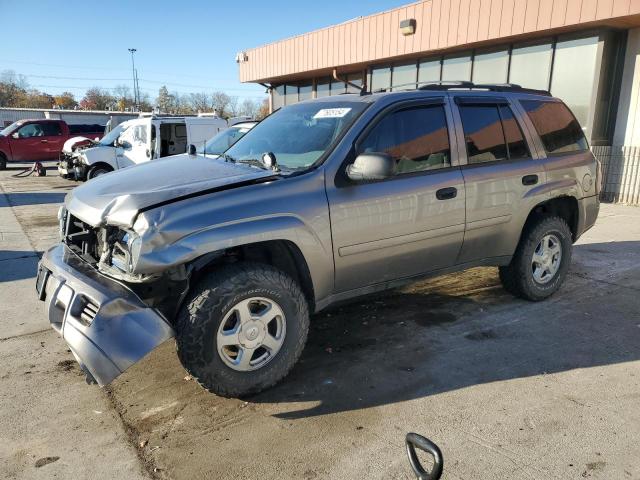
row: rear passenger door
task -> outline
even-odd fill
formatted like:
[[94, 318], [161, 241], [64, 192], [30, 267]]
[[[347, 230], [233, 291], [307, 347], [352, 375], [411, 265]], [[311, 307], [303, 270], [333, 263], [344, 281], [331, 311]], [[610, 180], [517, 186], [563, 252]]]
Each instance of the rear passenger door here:
[[52, 159], [57, 159], [61, 151], [64, 143], [65, 137], [63, 137], [62, 127], [59, 122], [52, 121], [48, 122], [43, 122], [41, 125], [46, 142], [47, 148], [47, 158]]
[[381, 181], [338, 184], [327, 188], [334, 248], [336, 290], [340, 292], [411, 276], [453, 265], [461, 248], [464, 226], [464, 186], [456, 156], [452, 157], [453, 136], [447, 126], [453, 122], [443, 100], [433, 103], [414, 102], [397, 105], [379, 115], [362, 134], [354, 147], [353, 161], [358, 154], [368, 152], [387, 153], [395, 159], [397, 167], [395, 176]]
[[466, 220], [464, 240], [458, 261], [462, 264], [479, 260], [513, 255], [518, 242], [525, 220], [533, 206], [542, 201], [539, 187], [545, 183], [544, 162], [532, 156], [530, 136], [517, 117], [517, 111], [506, 98], [457, 96], [455, 101], [459, 118], [458, 127], [458, 138], [462, 138], [462, 156], [467, 157], [461, 160], [466, 193]]

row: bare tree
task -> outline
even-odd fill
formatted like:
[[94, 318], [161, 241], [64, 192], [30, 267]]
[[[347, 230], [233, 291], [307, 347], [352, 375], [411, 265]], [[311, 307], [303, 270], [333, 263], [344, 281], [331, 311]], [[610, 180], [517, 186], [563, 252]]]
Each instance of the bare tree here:
[[203, 91], [199, 93], [190, 93], [190, 105], [194, 112], [207, 112], [210, 108], [209, 95]]
[[226, 115], [231, 99], [226, 93], [217, 91], [212, 94], [211, 99], [211, 105], [214, 110], [217, 111], [220, 116]]
[[258, 115], [259, 105], [255, 100], [249, 98], [245, 98], [241, 104], [239, 109], [240, 115], [245, 115], [254, 118]]
[[239, 115], [240, 114], [239, 109], [239, 100], [237, 96], [230, 96], [229, 99], [229, 103], [227, 107], [227, 111], [226, 113], [230, 116], [234, 117]]

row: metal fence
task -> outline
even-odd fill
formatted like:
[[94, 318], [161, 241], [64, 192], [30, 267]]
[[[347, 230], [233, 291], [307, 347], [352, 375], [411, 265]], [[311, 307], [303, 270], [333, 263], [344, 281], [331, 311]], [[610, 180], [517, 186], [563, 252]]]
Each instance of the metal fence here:
[[607, 202], [620, 203], [632, 205], [640, 205], [640, 146], [593, 146], [592, 150], [594, 154], [602, 163], [603, 185], [601, 196], [601, 200]]

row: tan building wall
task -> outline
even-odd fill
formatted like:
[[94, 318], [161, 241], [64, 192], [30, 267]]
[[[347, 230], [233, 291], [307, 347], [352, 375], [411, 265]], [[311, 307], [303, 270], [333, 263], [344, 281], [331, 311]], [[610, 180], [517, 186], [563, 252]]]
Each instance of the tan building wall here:
[[[409, 56], [493, 43], [504, 43], [507, 39], [528, 38], [599, 26], [611, 26], [625, 28], [640, 26], [640, 0], [426, 0], [385, 12], [357, 19], [246, 51], [246, 60], [239, 63], [241, 82], [269, 82], [329, 71], [333, 68], [352, 71], [365, 64]], [[399, 27], [400, 20], [416, 19], [416, 31], [414, 35], [402, 36]]]

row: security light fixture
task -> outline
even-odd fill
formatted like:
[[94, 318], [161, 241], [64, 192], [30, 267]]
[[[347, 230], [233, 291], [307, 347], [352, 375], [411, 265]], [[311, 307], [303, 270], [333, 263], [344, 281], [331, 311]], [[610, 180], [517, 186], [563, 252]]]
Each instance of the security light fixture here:
[[400, 29], [401, 33], [405, 36], [412, 35], [415, 33], [416, 27], [416, 20], [414, 19], [405, 19], [400, 22]]

